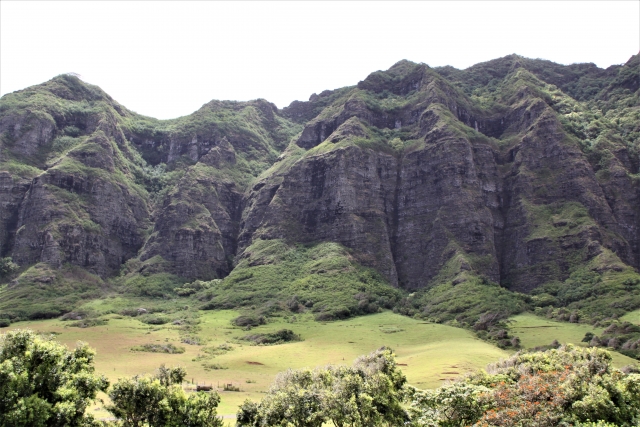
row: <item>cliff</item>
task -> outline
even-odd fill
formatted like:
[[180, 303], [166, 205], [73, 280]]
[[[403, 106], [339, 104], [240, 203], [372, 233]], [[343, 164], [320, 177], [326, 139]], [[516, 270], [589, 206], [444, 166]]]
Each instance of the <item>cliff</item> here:
[[[349, 271], [371, 271], [375, 281], [365, 304], [359, 296], [349, 304], [399, 305], [436, 317], [451, 318], [455, 313], [442, 314], [442, 305], [471, 291], [490, 299], [483, 285], [521, 306], [578, 307], [608, 316], [640, 306], [640, 290], [633, 286], [640, 263], [640, 83], [640, 56], [634, 56], [624, 65], [601, 69], [592, 64], [561, 65], [512, 55], [462, 70], [401, 61], [388, 70], [375, 72], [354, 86], [324, 92], [280, 110], [263, 99], [249, 102], [212, 101], [191, 115], [163, 122], [130, 112], [99, 89], [71, 76], [59, 76], [44, 84], [3, 96], [0, 106], [0, 245], [2, 257], [10, 256], [23, 270], [6, 288], [12, 292], [38, 284], [36, 266], [62, 287], [61, 271], [81, 271], [96, 276], [96, 283], [113, 283], [142, 294], [159, 295], [184, 282], [227, 278], [224, 289], [208, 292], [205, 299], [223, 307], [239, 276], [259, 267], [289, 262], [282, 252], [306, 257], [317, 252], [327, 267], [273, 277], [284, 284], [282, 294], [264, 295], [250, 304], [287, 297], [297, 280]], [[266, 285], [250, 275], [244, 281], [243, 292], [259, 294]], [[385, 286], [418, 293], [412, 301], [380, 289]], [[345, 295], [357, 294], [358, 275], [344, 283]], [[333, 242], [331, 257], [321, 250], [323, 242]], [[595, 307], [605, 294], [609, 309]], [[288, 252], [280, 246], [316, 248]], [[265, 247], [278, 247], [278, 255], [267, 255]]]

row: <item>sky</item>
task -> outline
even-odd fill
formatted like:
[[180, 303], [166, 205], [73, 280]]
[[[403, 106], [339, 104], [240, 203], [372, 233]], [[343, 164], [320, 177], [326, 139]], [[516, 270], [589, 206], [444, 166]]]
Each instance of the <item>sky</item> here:
[[86, 82], [99, 86], [126, 107], [141, 114], [166, 120], [189, 114], [213, 99], [246, 100], [264, 98], [283, 108], [295, 100], [307, 100], [312, 93], [356, 84], [373, 71], [387, 69], [402, 59], [425, 63], [432, 67], [448, 65], [463, 69], [474, 64], [514, 53], [531, 58], [541, 58], [564, 64], [591, 62], [603, 68], [625, 62], [640, 51], [640, 1], [530, 1], [321, 2], [99, 2], [13, 1], [1, 0], [0, 5], [0, 95], [46, 81], [59, 74], [75, 72]]

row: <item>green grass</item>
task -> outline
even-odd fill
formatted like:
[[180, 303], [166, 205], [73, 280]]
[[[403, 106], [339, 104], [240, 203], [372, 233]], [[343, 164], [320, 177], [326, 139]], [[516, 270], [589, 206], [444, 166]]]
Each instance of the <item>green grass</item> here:
[[630, 312], [620, 318], [620, 320], [629, 322], [638, 325], [640, 325], [640, 310], [637, 310]]
[[202, 307], [206, 309], [242, 309], [269, 316], [284, 311], [310, 310], [320, 319], [327, 320], [374, 312], [381, 308], [390, 308], [403, 295], [401, 291], [392, 287], [374, 270], [360, 266], [353, 258], [348, 249], [336, 243], [325, 242], [312, 245], [290, 245], [281, 240], [258, 240], [245, 251], [245, 256], [228, 277], [196, 295], [198, 299], [206, 301]]
[[[330, 364], [351, 364], [355, 358], [383, 346], [389, 346], [395, 350], [398, 362], [411, 383], [420, 388], [433, 388], [461, 374], [478, 369], [510, 354], [476, 338], [468, 331], [450, 326], [428, 323], [389, 312], [385, 312], [342, 321], [320, 323], [305, 315], [278, 319], [253, 329], [251, 333], [273, 333], [282, 329], [289, 329], [303, 337], [301, 341], [272, 346], [249, 345], [238, 339], [247, 334], [244, 329], [232, 326], [231, 321], [240, 313], [233, 311], [202, 311], [197, 334], [204, 345], [186, 345], [180, 342], [182, 330], [178, 325], [149, 326], [129, 317], [108, 314], [109, 321], [107, 325], [80, 329], [67, 326], [67, 322], [52, 320], [19, 322], [1, 330], [28, 328], [47, 333], [55, 333], [58, 340], [72, 347], [80, 339], [97, 350], [96, 365], [97, 371], [106, 375], [112, 382], [121, 377], [151, 372], [163, 363], [169, 366], [181, 365], [188, 370], [188, 381], [219, 385], [232, 384], [241, 388], [240, 392], [221, 392], [222, 399], [219, 414], [233, 414], [246, 397], [258, 401], [270, 385], [276, 374], [289, 368], [315, 367]], [[132, 347], [146, 344], [174, 345], [186, 348], [183, 354], [152, 353], [131, 351]], [[93, 412], [99, 417], [109, 416], [102, 408]], [[222, 370], [211, 369], [215, 365], [227, 368]], [[221, 351], [204, 351], [213, 348]], [[92, 410], [103, 406], [97, 404]]]
[[103, 295], [102, 289], [104, 282], [98, 277], [78, 267], [66, 265], [59, 269], [55, 269], [44, 263], [38, 263], [23, 271], [12, 284], [0, 287], [0, 318], [8, 318], [18, 320], [48, 318], [57, 317], [73, 309], [87, 300], [98, 298]]
[[[525, 313], [510, 318], [509, 329], [510, 334], [520, 337], [522, 349], [528, 349], [550, 345], [555, 339], [562, 344], [571, 343], [577, 345], [587, 345], [581, 341], [588, 331], [600, 336], [605, 328], [598, 328], [588, 325], [576, 323], [560, 322], [553, 320], [540, 317], [530, 313]], [[634, 359], [612, 351], [613, 360], [615, 367], [620, 367], [638, 362]]]

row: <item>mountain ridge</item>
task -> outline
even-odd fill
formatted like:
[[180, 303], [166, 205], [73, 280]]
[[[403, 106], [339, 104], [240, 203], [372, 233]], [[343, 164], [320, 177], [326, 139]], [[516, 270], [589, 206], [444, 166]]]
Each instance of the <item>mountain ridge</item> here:
[[[195, 281], [224, 279], [224, 289], [209, 289], [200, 296], [206, 305], [227, 298], [242, 275], [248, 297], [232, 304], [245, 307], [280, 301], [293, 289], [305, 293], [301, 283], [353, 271], [344, 289], [346, 315], [367, 312], [368, 305], [386, 306], [445, 320], [476, 321], [480, 312], [468, 317], [469, 306], [456, 313], [441, 307], [447, 301], [476, 293], [489, 305], [487, 294], [500, 293], [519, 311], [525, 307], [583, 310], [585, 317], [608, 317], [640, 306], [635, 282], [640, 265], [639, 54], [624, 65], [600, 69], [591, 64], [563, 65], [511, 55], [461, 70], [400, 61], [385, 71], [376, 71], [353, 86], [323, 92], [280, 109], [267, 101], [211, 101], [189, 116], [162, 121], [130, 112], [98, 88], [68, 75], [4, 96], [0, 104], [0, 175], [3, 203], [0, 209], [1, 257], [9, 257], [23, 268], [6, 284], [0, 311], [11, 317], [30, 317], [12, 310], [11, 303], [33, 287], [72, 288], [91, 275], [98, 288], [112, 286], [146, 295], [170, 295], [174, 286]], [[304, 276], [278, 270], [285, 294], [261, 294], [252, 269], [289, 262], [290, 257], [318, 256], [319, 267], [303, 267]], [[330, 319], [345, 311], [325, 304], [312, 308]], [[59, 291], [66, 304], [51, 316], [72, 308], [75, 292]], [[418, 292], [413, 299], [379, 288], [386, 283], [405, 292]], [[358, 283], [369, 283], [371, 295], [356, 298]], [[597, 304], [607, 294], [608, 309]]]

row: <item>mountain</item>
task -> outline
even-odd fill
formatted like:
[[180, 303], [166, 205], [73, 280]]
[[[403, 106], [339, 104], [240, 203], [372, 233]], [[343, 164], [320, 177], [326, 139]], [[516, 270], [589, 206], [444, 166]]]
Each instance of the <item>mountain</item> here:
[[72, 309], [77, 302], [97, 297], [110, 290], [146, 297], [172, 297], [192, 294], [203, 308], [246, 308], [269, 314], [270, 309], [311, 310], [324, 320], [390, 308], [406, 314], [472, 325], [486, 312], [514, 313], [530, 307], [560, 318], [589, 321], [618, 316], [640, 306], [640, 54], [623, 65], [601, 69], [592, 64], [563, 65], [512, 55], [460, 70], [401, 61], [388, 70], [374, 72], [354, 86], [313, 94], [307, 102], [296, 101], [282, 110], [262, 99], [248, 102], [212, 101], [191, 115], [172, 120], [157, 120], [129, 111], [97, 87], [68, 74], [5, 96], [0, 100], [0, 255], [20, 266], [18, 273], [6, 274], [0, 296], [0, 317], [33, 318], [56, 316]]

